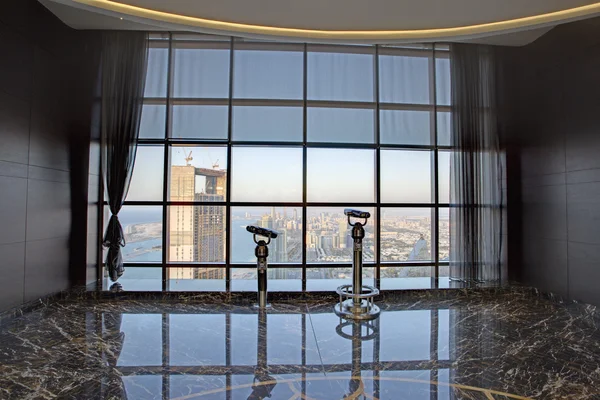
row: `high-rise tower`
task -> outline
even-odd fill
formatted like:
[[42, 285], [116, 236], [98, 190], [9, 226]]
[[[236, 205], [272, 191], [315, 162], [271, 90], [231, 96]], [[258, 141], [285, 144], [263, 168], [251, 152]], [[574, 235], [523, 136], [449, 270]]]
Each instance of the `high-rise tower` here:
[[[224, 207], [215, 205], [183, 206], [177, 206], [169, 207], [169, 262], [223, 262], [225, 254], [225, 222]], [[208, 203], [218, 201], [224, 201], [227, 175], [226, 171], [187, 166], [171, 166], [170, 197], [171, 201], [198, 201]], [[204, 279], [209, 278], [224, 279], [224, 268], [203, 268], [181, 269], [170, 269], [170, 278]], [[204, 177], [204, 187], [197, 187], [196, 181], [199, 176]]]

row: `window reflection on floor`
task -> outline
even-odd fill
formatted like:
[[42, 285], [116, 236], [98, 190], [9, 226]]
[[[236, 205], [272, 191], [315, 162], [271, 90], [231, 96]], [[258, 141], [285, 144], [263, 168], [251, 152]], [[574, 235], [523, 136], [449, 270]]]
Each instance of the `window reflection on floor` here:
[[[229, 312], [227, 307], [215, 305], [207, 307], [200, 313], [188, 313], [177, 305], [171, 305], [169, 311], [155, 314], [127, 313], [101, 313], [102, 337], [111, 345], [102, 351], [109, 367], [115, 365], [122, 387], [111, 387], [110, 393], [124, 393], [129, 398], [141, 399], [190, 398], [206, 392], [210, 399], [246, 399], [271, 393], [271, 398], [291, 398], [299, 393], [313, 398], [342, 398], [362, 389], [367, 396], [392, 399], [399, 389], [409, 399], [451, 399], [451, 389], [442, 383], [449, 383], [452, 352], [450, 326], [454, 310], [443, 309], [387, 310], [366, 329], [353, 330], [351, 323], [342, 329], [350, 338], [340, 335], [340, 319], [332, 313], [329, 307], [322, 307], [309, 313], [277, 310], [261, 315], [243, 306]], [[363, 335], [358, 347], [353, 346], [352, 332]], [[440, 386], [428, 381], [440, 381]], [[230, 393], [226, 393], [226, 388], [233, 388]], [[87, 323], [93, 327], [93, 318]], [[377, 333], [367, 337], [370, 332]]]

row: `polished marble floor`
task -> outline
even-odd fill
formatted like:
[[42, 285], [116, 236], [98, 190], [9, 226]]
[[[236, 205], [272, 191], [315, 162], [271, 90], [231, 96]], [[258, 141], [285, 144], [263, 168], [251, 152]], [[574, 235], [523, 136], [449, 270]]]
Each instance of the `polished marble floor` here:
[[128, 300], [65, 302], [32, 313], [0, 328], [0, 399], [232, 399], [487, 399], [600, 399], [600, 334], [589, 319], [572, 314], [564, 307], [530, 295], [509, 292], [497, 295], [439, 300], [426, 298], [381, 305], [383, 314], [371, 324], [344, 323], [332, 313], [332, 304], [309, 302], [299, 304], [275, 303], [266, 314], [245, 306]]

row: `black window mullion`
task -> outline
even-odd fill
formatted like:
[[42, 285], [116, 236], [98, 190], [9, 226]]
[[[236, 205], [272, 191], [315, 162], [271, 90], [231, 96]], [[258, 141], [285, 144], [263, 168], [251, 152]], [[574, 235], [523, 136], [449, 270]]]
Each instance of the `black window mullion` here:
[[307, 262], [306, 247], [307, 221], [307, 139], [307, 90], [308, 82], [307, 78], [308, 73], [307, 68], [308, 64], [307, 59], [307, 44], [304, 44], [303, 59], [303, 170], [302, 213], [302, 291], [305, 292], [306, 290], [307, 273], [306, 266]]
[[432, 251], [434, 252], [435, 270], [435, 288], [439, 288], [439, 169], [438, 146], [437, 107], [437, 89], [436, 62], [435, 43], [432, 49], [432, 66], [431, 71], [432, 87], [434, 108], [433, 109], [433, 137], [435, 148], [434, 146], [433, 163], [434, 185], [434, 201], [435, 205], [434, 212], [434, 233], [435, 239], [432, 240]]
[[227, 241], [225, 258], [226, 270], [226, 292], [231, 292], [231, 269], [230, 265], [231, 261], [231, 246], [232, 242], [231, 233], [231, 187], [232, 165], [232, 147], [231, 143], [232, 139], [232, 110], [233, 106], [232, 101], [233, 94], [234, 60], [234, 38], [231, 36], [230, 41], [229, 93], [228, 106], [228, 135], [227, 158], [227, 171], [226, 194], [226, 235]]
[[[166, 202], [168, 198], [169, 176], [169, 146], [167, 141], [165, 141], [163, 149], [164, 149], [163, 167], [163, 178], [162, 227], [162, 290], [164, 291], [168, 290], [168, 278], [166, 266], [168, 254], [168, 212]], [[171, 93], [171, 87], [173, 76], [173, 70], [172, 66], [173, 62], [172, 39], [172, 34], [169, 32], [168, 52], [167, 75], [167, 94], [165, 122], [165, 140], [168, 138], [171, 115], [171, 108], [169, 104]]]
[[375, 195], [376, 207], [375, 232], [375, 260], [374, 281], [375, 287], [379, 289], [381, 285], [380, 265], [381, 263], [381, 226], [382, 222], [381, 205], [381, 186], [380, 182], [381, 172], [381, 158], [380, 135], [380, 125], [379, 80], [379, 46], [375, 45], [374, 70], [374, 86], [376, 107], [375, 112], [375, 133], [376, 155], [376, 175], [375, 179], [376, 191]]

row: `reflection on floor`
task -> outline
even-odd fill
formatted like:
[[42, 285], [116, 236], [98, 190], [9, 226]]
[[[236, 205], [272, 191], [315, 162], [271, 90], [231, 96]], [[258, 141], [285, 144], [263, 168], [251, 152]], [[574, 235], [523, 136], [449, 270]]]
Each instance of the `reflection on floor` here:
[[564, 307], [524, 294], [505, 294], [448, 300], [424, 299], [392, 304], [381, 304], [381, 317], [370, 325], [343, 323], [332, 312], [332, 304], [303, 303], [299, 305], [275, 304], [266, 314], [244, 306], [124, 300], [105, 302], [60, 303], [28, 315], [0, 329], [0, 399], [64, 398], [81, 399], [301, 399], [488, 399], [591, 399], [600, 397], [600, 334], [582, 317], [573, 317]]
[[[223, 292], [227, 289], [225, 279], [171, 279], [166, 281], [166, 286], [163, 290], [162, 272], [160, 268], [144, 268], [153, 270], [154, 277], [142, 278], [124, 276], [118, 280], [119, 291], [151, 291], [158, 292], [162, 291], [179, 292], [189, 291], [200, 292]], [[426, 277], [411, 277], [409, 278], [385, 278], [381, 280], [381, 290], [400, 290], [446, 288], [451, 288], [450, 278], [442, 277], [437, 280]], [[348, 284], [348, 279], [307, 279], [306, 284], [307, 291], [335, 291], [340, 285]], [[298, 279], [269, 279], [269, 291], [294, 292], [302, 292], [302, 281]], [[257, 287], [257, 279], [231, 279], [231, 292], [255, 292]], [[109, 291], [117, 286], [106, 277], [102, 282], [102, 290]], [[365, 284], [375, 286], [373, 279], [364, 279]]]

